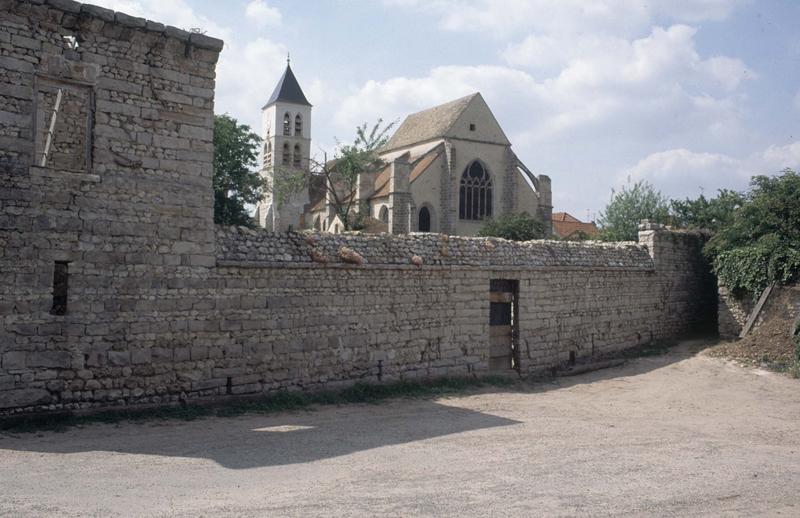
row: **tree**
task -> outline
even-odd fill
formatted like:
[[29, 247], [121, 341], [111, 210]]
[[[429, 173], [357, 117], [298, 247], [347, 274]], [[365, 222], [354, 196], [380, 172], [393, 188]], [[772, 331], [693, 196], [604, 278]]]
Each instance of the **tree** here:
[[667, 199], [649, 183], [644, 181], [639, 181], [628, 187], [623, 187], [621, 191], [617, 192], [612, 189], [612, 197], [604, 212], [599, 215], [598, 223], [601, 229], [600, 238], [606, 241], [632, 241], [638, 238], [638, 224], [645, 219], [658, 223], [667, 223], [669, 215], [669, 207]]
[[259, 136], [252, 132], [249, 126], [240, 123], [232, 117], [226, 114], [215, 116], [213, 140], [214, 152], [213, 164], [214, 222], [218, 224], [253, 226], [254, 222], [246, 206], [258, 202], [262, 197], [265, 185], [261, 175], [253, 169], [257, 166], [258, 149], [261, 141]]
[[357, 198], [357, 185], [361, 174], [376, 170], [385, 164], [379, 155], [379, 150], [388, 142], [388, 133], [395, 123], [384, 125], [380, 118], [369, 131], [367, 122], [356, 128], [356, 136], [352, 144], [343, 145], [337, 141], [337, 146], [333, 158], [329, 159], [327, 153], [323, 153], [322, 160], [312, 159], [308, 167], [300, 169], [286, 168], [276, 168], [273, 175], [275, 179], [271, 188], [274, 197], [281, 203], [300, 190], [313, 185], [325, 192], [335, 212], [341, 220], [346, 230], [357, 228], [363, 221], [366, 208], [358, 206], [360, 202]]
[[704, 229], [716, 232], [732, 223], [734, 211], [743, 205], [745, 199], [743, 194], [735, 191], [720, 189], [716, 198], [707, 199], [702, 195], [696, 199], [672, 200], [670, 210], [670, 220], [673, 225], [681, 228]]
[[487, 237], [498, 237], [515, 241], [525, 241], [544, 238], [544, 227], [541, 221], [524, 212], [518, 214], [510, 213], [504, 214], [497, 218], [486, 220], [478, 232], [478, 236]]
[[721, 283], [740, 295], [747, 293], [756, 297], [772, 282], [787, 283], [800, 277], [800, 175], [790, 169], [785, 169], [778, 177], [756, 176], [751, 179], [750, 189], [744, 196], [744, 203], [733, 212], [730, 223], [721, 229], [706, 245], [705, 253], [713, 262], [714, 269]]

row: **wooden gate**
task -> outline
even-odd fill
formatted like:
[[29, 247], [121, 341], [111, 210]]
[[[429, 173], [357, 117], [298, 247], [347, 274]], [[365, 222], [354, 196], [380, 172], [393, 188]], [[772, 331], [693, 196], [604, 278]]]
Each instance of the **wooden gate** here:
[[516, 352], [517, 320], [518, 311], [517, 304], [518, 280], [491, 280], [490, 284], [489, 349], [489, 370], [500, 370], [519, 369]]

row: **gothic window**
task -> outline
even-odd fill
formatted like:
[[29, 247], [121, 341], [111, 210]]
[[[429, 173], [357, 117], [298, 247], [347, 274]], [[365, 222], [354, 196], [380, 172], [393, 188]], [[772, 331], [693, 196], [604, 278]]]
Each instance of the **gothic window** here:
[[418, 221], [418, 228], [420, 232], [431, 232], [431, 215], [429, 209], [426, 207], [422, 207], [419, 212]]
[[300, 114], [297, 114], [295, 118], [295, 123], [294, 132], [295, 136], [302, 136], [302, 118]]
[[290, 115], [287, 111], [284, 116], [283, 123], [283, 135], [288, 136], [292, 135], [291, 134], [291, 117]]
[[384, 223], [388, 224], [389, 220], [389, 212], [387, 207], [386, 206], [382, 206], [379, 213], [379, 219]]
[[480, 162], [476, 160], [471, 163], [465, 170], [460, 183], [459, 204], [459, 218], [465, 220], [480, 220], [492, 216], [492, 183], [489, 174]]
[[282, 161], [282, 165], [286, 166], [290, 165], [291, 161], [291, 155], [289, 143], [284, 143], [283, 146]]
[[302, 161], [300, 146], [297, 144], [294, 146], [293, 159], [292, 163], [293, 167], [297, 168], [301, 167], [301, 159]]
[[319, 214], [314, 220], [314, 229], [318, 231], [322, 230], [321, 229], [321, 222]]

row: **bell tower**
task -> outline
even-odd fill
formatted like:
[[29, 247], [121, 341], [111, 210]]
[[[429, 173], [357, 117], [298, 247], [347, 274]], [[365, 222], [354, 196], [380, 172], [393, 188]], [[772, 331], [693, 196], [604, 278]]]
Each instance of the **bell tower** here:
[[[263, 140], [262, 161], [262, 174], [272, 187], [276, 177], [280, 179], [281, 173], [302, 171], [306, 172], [310, 169], [311, 127], [311, 105], [305, 96], [292, 70], [287, 55], [287, 65], [283, 74], [266, 104], [262, 109], [262, 136]], [[307, 226], [303, 220], [304, 207], [309, 203], [308, 190], [306, 188], [283, 199], [274, 196], [271, 187], [257, 207], [256, 216], [259, 225], [273, 231], [299, 230]]]

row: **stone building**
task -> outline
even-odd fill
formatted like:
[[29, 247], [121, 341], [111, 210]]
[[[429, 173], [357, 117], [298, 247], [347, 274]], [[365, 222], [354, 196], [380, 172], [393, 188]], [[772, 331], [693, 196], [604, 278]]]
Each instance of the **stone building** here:
[[[701, 254], [703, 236], [651, 226], [642, 229], [639, 243], [516, 242], [439, 234], [374, 235], [280, 232], [234, 227], [214, 227], [212, 175], [215, 68], [222, 41], [72, 0], [4, 0], [0, 2], [0, 268], [0, 416], [30, 412], [83, 410], [125, 405], [166, 404], [288, 389], [331, 389], [354, 383], [450, 376], [476, 376], [493, 370], [540, 373], [651, 341], [679, 336], [708, 323], [716, 314], [716, 288]], [[388, 201], [396, 212], [389, 222], [401, 228], [414, 214], [400, 219], [398, 207], [425, 207], [424, 198], [413, 199], [414, 156], [400, 133], [389, 153], [408, 157], [391, 162]], [[448, 163], [449, 215], [432, 214], [431, 227], [458, 229], [459, 206], [454, 198], [459, 179], [470, 158], [452, 135], [473, 131], [467, 127], [445, 131], [425, 145], [441, 146]], [[509, 148], [496, 133], [495, 142], [480, 145], [497, 155], [483, 160], [493, 182], [513, 169], [495, 169], [502, 163], [515, 167]], [[292, 130], [299, 112], [306, 131], [311, 106], [281, 101], [280, 88], [273, 124], [289, 111]], [[514, 203], [508, 184], [493, 183], [493, 206]], [[292, 133], [271, 141], [303, 146], [306, 137]]]
[[[508, 213], [526, 212], [539, 218], [544, 224], [546, 236], [552, 233], [552, 201], [550, 178], [544, 175], [534, 175], [519, 159], [511, 148], [511, 144], [480, 93], [476, 93], [408, 116], [389, 140], [380, 155], [386, 165], [383, 169], [362, 174], [357, 183], [354, 210], [368, 210], [366, 231], [396, 233], [435, 232], [453, 235], [475, 235], [485, 219]], [[308, 168], [308, 145], [310, 141], [310, 104], [287, 63], [287, 68], [263, 111], [264, 167], [266, 178], [271, 181], [277, 160], [282, 167]], [[311, 189], [278, 206], [268, 193], [258, 208], [256, 218], [260, 225], [270, 230], [286, 230], [290, 228], [311, 228], [332, 232], [343, 227], [323, 189]]]
[[553, 235], [560, 239], [572, 240], [595, 239], [598, 237], [600, 232], [596, 225], [593, 221], [587, 222], [583, 222], [566, 212], [557, 212], [552, 215], [552, 225]]

